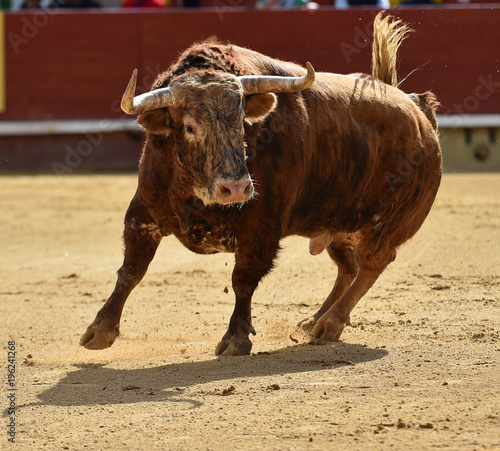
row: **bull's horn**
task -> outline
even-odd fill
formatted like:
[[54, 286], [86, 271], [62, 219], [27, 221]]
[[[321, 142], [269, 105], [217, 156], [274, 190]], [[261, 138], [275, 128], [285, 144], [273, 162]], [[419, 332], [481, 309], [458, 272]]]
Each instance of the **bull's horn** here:
[[137, 96], [135, 94], [138, 70], [135, 68], [121, 101], [121, 109], [126, 113], [131, 115], [145, 112], [160, 108], [171, 106], [174, 104], [175, 100], [171, 87], [157, 89]]
[[248, 95], [253, 94], [273, 93], [286, 92], [296, 92], [304, 90], [310, 87], [315, 82], [315, 72], [311, 64], [307, 61], [307, 74], [302, 77], [269, 76], [256, 75], [252, 76], [242, 76], [238, 77], [244, 89], [244, 93]]

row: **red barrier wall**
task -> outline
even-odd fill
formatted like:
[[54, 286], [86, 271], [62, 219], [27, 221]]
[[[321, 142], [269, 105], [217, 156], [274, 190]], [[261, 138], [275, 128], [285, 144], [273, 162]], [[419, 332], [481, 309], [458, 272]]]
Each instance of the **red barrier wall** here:
[[[236, 44], [249, 47], [272, 56], [301, 63], [311, 61], [317, 71], [345, 73], [370, 71], [370, 26], [377, 11], [371, 9], [339, 10], [325, 8], [315, 11], [261, 11], [231, 8], [231, 1], [215, 10], [167, 10], [163, 13], [153, 12], [103, 12], [7, 13], [5, 17], [6, 39], [6, 111], [0, 115], [0, 120], [29, 120], [121, 117], [118, 101], [134, 67], [139, 67], [139, 85], [148, 90], [157, 72], [165, 69], [189, 44], [213, 35]], [[392, 11], [411, 25], [415, 31], [404, 43], [400, 55], [399, 73], [401, 78], [418, 68], [400, 87], [408, 92], [434, 91], [443, 105], [441, 113], [500, 113], [500, 7], [467, 7], [400, 9]]]

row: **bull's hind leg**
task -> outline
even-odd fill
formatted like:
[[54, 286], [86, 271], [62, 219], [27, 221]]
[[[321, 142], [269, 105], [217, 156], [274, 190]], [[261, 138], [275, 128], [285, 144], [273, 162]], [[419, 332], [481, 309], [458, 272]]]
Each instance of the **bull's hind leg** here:
[[[346, 236], [342, 237], [329, 235], [330, 238], [326, 247], [328, 254], [338, 266], [338, 272], [335, 284], [331, 292], [321, 307], [313, 316], [299, 322], [298, 327], [307, 332], [311, 332], [320, 317], [329, 310], [331, 306], [335, 303], [349, 287], [357, 275], [359, 268], [358, 260], [353, 240]], [[317, 250], [318, 242], [311, 240], [310, 245], [310, 250]], [[314, 255], [317, 254], [310, 252]]]
[[311, 333], [313, 338], [325, 341], [337, 341], [340, 337], [344, 328], [349, 322], [349, 317], [351, 312], [358, 302], [366, 293], [371, 287], [390, 262], [394, 260], [396, 256], [396, 250], [391, 250], [383, 256], [379, 255], [375, 258], [371, 258], [370, 261], [363, 261], [361, 252], [358, 254], [360, 258], [360, 269], [354, 281], [341, 297], [319, 318]]
[[124, 233], [125, 249], [124, 261], [122, 266], [118, 271], [118, 279], [114, 290], [107, 301], [97, 314], [95, 319], [80, 339], [80, 344], [88, 349], [104, 349], [110, 347], [119, 333], [119, 325], [122, 312], [126, 299], [135, 286], [142, 280], [162, 238], [161, 232], [143, 206], [141, 201], [136, 196], [132, 201], [125, 218], [125, 229]]

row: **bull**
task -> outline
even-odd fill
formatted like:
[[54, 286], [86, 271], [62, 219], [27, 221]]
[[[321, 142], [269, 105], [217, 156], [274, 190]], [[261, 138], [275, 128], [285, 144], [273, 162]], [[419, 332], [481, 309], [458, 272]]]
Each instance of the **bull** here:
[[396, 53], [409, 30], [405, 24], [379, 13], [374, 22], [372, 75], [316, 73], [308, 63], [306, 68], [233, 45], [210, 40], [191, 46], [167, 71], [159, 75], [150, 92], [135, 97], [136, 70], [122, 98], [122, 110], [135, 116], [147, 135], [139, 167], [138, 187], [125, 216], [124, 257], [113, 292], [79, 342], [88, 349], [103, 349], [112, 345], [119, 333], [120, 318], [127, 297], [144, 276], [162, 238], [174, 234], [190, 251], [205, 254], [227, 251], [236, 255], [231, 284], [237, 299], [227, 330], [215, 350], [216, 355], [249, 355], [252, 345], [249, 335], [256, 333], [252, 325], [251, 298], [261, 279], [272, 270], [283, 237], [297, 235], [310, 238], [309, 250], [314, 256], [325, 250], [339, 268], [333, 289], [316, 313], [298, 324], [316, 341], [338, 341], [349, 320], [351, 311], [395, 257], [397, 248], [415, 234], [432, 208], [443, 170], [435, 114], [438, 102], [432, 93], [407, 94], [397, 88]]

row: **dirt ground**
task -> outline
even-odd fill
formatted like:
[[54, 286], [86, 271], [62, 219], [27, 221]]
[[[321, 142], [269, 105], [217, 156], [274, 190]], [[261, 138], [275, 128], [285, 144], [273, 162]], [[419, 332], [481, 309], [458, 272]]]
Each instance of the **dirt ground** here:
[[[136, 175], [1, 177], [0, 294], [2, 361], [2, 449], [128, 449], [133, 450], [250, 449], [255, 450], [370, 449], [500, 449], [500, 175], [446, 175], [430, 216], [414, 239], [401, 248], [397, 258], [352, 313], [353, 326], [345, 329], [341, 342], [313, 347], [294, 325], [315, 311], [332, 287], [336, 270], [327, 255], [309, 256], [307, 239], [287, 238], [276, 269], [261, 283], [254, 298], [254, 345], [251, 356], [214, 358], [214, 347], [226, 329], [233, 305], [230, 281], [234, 255], [198, 256], [187, 251], [173, 237], [164, 240], [142, 284], [133, 292], [125, 307], [120, 336], [110, 350], [90, 351], [78, 346], [79, 338], [113, 288], [122, 257], [121, 233], [124, 213], [135, 190]], [[8, 342], [15, 341], [14, 391], [7, 392]], [[8, 415], [9, 401], [14, 399], [15, 410]], [[13, 429], [15, 444], [7, 442]]]

